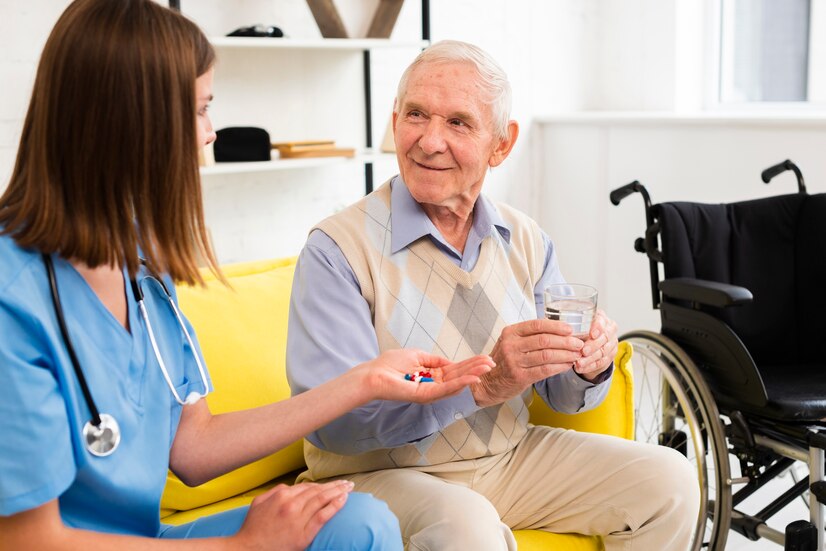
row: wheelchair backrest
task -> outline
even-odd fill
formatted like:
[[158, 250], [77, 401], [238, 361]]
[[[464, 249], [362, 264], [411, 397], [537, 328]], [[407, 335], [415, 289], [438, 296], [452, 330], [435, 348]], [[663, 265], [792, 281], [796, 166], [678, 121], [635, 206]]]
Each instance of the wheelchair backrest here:
[[728, 324], [742, 341], [758, 366], [809, 363], [823, 363], [823, 342], [826, 337], [826, 194], [793, 194], [727, 204], [705, 204], [681, 202], [665, 203], [654, 206], [656, 218], [660, 223], [662, 256], [666, 278], [687, 277], [716, 281], [746, 287], [755, 298], [751, 304], [723, 309], [703, 308], [709, 313]]

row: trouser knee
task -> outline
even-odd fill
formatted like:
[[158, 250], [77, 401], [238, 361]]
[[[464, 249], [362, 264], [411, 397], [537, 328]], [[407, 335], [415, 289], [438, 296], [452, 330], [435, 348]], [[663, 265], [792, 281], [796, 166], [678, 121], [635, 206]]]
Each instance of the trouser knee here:
[[331, 519], [327, 522], [313, 542], [309, 549], [324, 550], [328, 549], [362, 551], [402, 551], [402, 540], [398, 520], [385, 503], [369, 494], [354, 492], [349, 495], [345, 506]]
[[655, 516], [674, 518], [684, 524], [687, 519], [695, 519], [698, 515], [700, 504], [700, 492], [698, 474], [695, 466], [691, 464], [685, 456], [673, 449], [662, 446], [655, 446], [656, 452], [650, 459], [644, 468], [651, 476], [646, 477], [645, 487], [640, 488], [641, 495], [651, 496], [657, 500], [652, 511]]
[[406, 543], [408, 551], [447, 551], [472, 549], [476, 551], [508, 551], [516, 549], [516, 543], [510, 528], [502, 522], [494, 506], [483, 496], [469, 490], [468, 495], [460, 504], [452, 502], [435, 500], [429, 505], [427, 515], [432, 520], [410, 535]]

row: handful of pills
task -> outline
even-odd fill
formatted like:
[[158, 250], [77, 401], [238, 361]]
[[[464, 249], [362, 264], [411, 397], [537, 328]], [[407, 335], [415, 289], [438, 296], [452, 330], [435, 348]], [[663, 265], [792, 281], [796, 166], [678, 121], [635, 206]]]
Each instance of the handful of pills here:
[[432, 375], [429, 371], [419, 371], [412, 374], [405, 374], [404, 378], [409, 381], [416, 382], [434, 382]]

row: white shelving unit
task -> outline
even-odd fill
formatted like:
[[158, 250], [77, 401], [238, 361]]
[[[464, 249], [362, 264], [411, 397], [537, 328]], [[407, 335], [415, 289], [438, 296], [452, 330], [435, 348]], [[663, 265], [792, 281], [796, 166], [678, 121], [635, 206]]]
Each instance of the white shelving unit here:
[[365, 168], [365, 192], [371, 191], [373, 186], [372, 163], [379, 160], [394, 159], [392, 154], [384, 154], [373, 151], [371, 89], [370, 50], [393, 48], [423, 49], [429, 45], [429, 40], [405, 41], [386, 39], [304, 39], [257, 37], [237, 37], [215, 36], [209, 40], [218, 51], [248, 51], [261, 52], [269, 50], [278, 51], [330, 51], [362, 53], [363, 57], [366, 142], [366, 149], [352, 158], [332, 157], [274, 160], [266, 162], [234, 163], [217, 163], [201, 169], [201, 176], [225, 175], [288, 170], [306, 169], [347, 162], [356, 162], [363, 163]]
[[[374, 179], [383, 181], [397, 172], [396, 155], [379, 152], [389, 121], [396, 84], [403, 68], [418, 52], [429, 45], [429, 0], [422, 0], [422, 29], [419, 35], [414, 16], [400, 15], [403, 28], [390, 39], [366, 38], [322, 39], [315, 24], [292, 0], [258, 1], [235, 3], [208, 0], [201, 2], [183, 1], [183, 11], [211, 33], [210, 41], [217, 52], [210, 117], [216, 129], [247, 126], [266, 129], [272, 142], [332, 139], [338, 147], [355, 149], [355, 157], [325, 157], [280, 159], [274, 149], [271, 162], [215, 163], [201, 168], [204, 212], [218, 259], [223, 264], [298, 254], [314, 224], [355, 201], [372, 189]], [[219, 34], [261, 19], [274, 22], [297, 37], [228, 37]], [[360, 5], [352, 11], [369, 16], [371, 10]]]

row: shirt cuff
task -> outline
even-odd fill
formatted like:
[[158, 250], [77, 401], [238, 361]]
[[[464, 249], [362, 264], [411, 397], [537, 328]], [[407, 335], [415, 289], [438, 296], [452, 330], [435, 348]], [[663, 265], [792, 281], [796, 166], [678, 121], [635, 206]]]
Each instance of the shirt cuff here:
[[446, 427], [457, 421], [467, 417], [481, 409], [476, 403], [470, 388], [466, 387], [458, 396], [436, 402], [433, 405], [433, 411], [441, 429]]
[[586, 383], [596, 386], [601, 384], [609, 380], [613, 373], [614, 364], [612, 362], [607, 369], [598, 375], [597, 378], [592, 381], [587, 380], [581, 375], [572, 369], [572, 371], [577, 375], [579, 379]]

